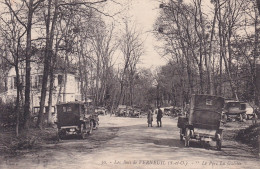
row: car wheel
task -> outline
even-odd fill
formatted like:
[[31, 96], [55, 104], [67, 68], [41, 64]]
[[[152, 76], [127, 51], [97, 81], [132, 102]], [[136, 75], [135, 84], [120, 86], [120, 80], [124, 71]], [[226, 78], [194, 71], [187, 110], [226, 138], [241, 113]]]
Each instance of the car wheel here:
[[185, 137], [185, 147], [189, 147], [190, 137], [190, 129], [188, 128], [186, 128]]
[[183, 141], [183, 138], [182, 129], [180, 129], [180, 141]]
[[221, 140], [217, 140], [216, 142], [216, 146], [218, 151], [221, 151], [222, 145], [222, 141]]
[[243, 120], [243, 117], [241, 113], [239, 116], [240, 122], [244, 121]]
[[58, 141], [64, 138], [66, 134], [66, 131], [62, 129], [59, 129], [58, 132], [57, 137], [58, 135]]
[[84, 139], [86, 139], [87, 136], [86, 127], [84, 124], [81, 124], [81, 131], [80, 135], [81, 133], [81, 138]]
[[92, 134], [94, 125], [94, 123], [92, 119], [90, 122], [90, 129], [88, 133], [91, 134]]

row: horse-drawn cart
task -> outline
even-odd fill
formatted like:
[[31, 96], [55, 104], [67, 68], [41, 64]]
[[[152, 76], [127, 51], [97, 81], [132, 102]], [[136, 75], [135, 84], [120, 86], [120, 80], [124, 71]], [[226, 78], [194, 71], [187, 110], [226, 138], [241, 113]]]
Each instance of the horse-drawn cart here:
[[180, 128], [180, 138], [181, 140], [185, 139], [185, 147], [189, 147], [190, 140], [192, 140], [192, 139], [209, 143], [211, 141], [216, 141], [216, 146], [218, 150], [221, 150], [222, 142], [222, 129], [220, 129], [221, 116], [223, 107], [224, 105], [224, 98], [216, 96], [208, 95], [192, 95], [190, 109], [186, 116], [187, 117], [179, 117], [178, 120], [178, 128]]

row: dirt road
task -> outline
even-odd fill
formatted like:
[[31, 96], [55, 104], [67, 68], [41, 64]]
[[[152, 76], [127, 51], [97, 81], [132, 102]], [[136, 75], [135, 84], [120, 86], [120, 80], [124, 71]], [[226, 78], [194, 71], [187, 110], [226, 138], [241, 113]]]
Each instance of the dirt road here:
[[[184, 143], [179, 141], [179, 130], [177, 127], [177, 120], [169, 117], [162, 117], [163, 128], [154, 127], [147, 127], [146, 122], [146, 118], [130, 118], [120, 117], [100, 116], [100, 128], [92, 133], [94, 134], [90, 136], [85, 140], [81, 140], [76, 138], [69, 138], [56, 144], [48, 144], [34, 151], [27, 152], [23, 156], [15, 157], [8, 157], [1, 159], [0, 168], [22, 169], [43, 168], [76, 169], [80, 168], [93, 169], [97, 168], [114, 169], [130, 169], [134, 168], [138, 169], [147, 168], [198, 168], [202, 169], [205, 168], [216, 169], [220, 168], [235, 169], [248, 169], [259, 168], [260, 164], [259, 159], [255, 153], [247, 146], [231, 140], [232, 139], [224, 140], [223, 144], [222, 151], [216, 151], [214, 141], [209, 148], [203, 146], [196, 142], [192, 142], [189, 148], [184, 147]], [[230, 133], [231, 127], [226, 129], [226, 134]]]

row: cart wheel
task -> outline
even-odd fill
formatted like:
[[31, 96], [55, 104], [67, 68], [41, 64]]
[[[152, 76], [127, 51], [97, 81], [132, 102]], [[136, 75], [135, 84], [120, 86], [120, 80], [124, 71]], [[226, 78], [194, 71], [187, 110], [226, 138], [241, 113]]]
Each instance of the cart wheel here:
[[186, 129], [185, 138], [185, 147], [189, 147], [190, 137], [190, 131], [187, 127]]
[[221, 151], [222, 143], [222, 141], [221, 140], [217, 140], [216, 142], [216, 146], [218, 151]]
[[183, 141], [182, 129], [180, 129], [180, 141]]

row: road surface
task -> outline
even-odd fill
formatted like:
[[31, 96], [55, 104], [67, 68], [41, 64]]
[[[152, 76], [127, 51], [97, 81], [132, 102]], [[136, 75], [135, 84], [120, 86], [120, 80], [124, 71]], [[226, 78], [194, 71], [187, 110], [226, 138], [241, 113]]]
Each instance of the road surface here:
[[[202, 145], [196, 142], [192, 142], [189, 148], [184, 147], [184, 143], [179, 141], [179, 130], [177, 127], [177, 118], [163, 117], [162, 122], [163, 126], [159, 128], [155, 126], [147, 128], [146, 118], [109, 117], [109, 116], [100, 116], [100, 124], [99, 129], [94, 131], [86, 140], [82, 140], [75, 138], [68, 138], [56, 144], [48, 144], [39, 149], [25, 153], [23, 156], [13, 157], [7, 157], [0, 162], [0, 168], [21, 169], [45, 168], [56, 169], [72, 169], [76, 168], [89, 169], [101, 168], [108, 169], [135, 169], [172, 168], [178, 168], [223, 169], [258, 169], [260, 165], [259, 159], [255, 153], [250, 148], [243, 144], [234, 141], [230, 139], [223, 141], [222, 151], [217, 151], [213, 142], [210, 147]], [[233, 129], [227, 128], [226, 131]]]

